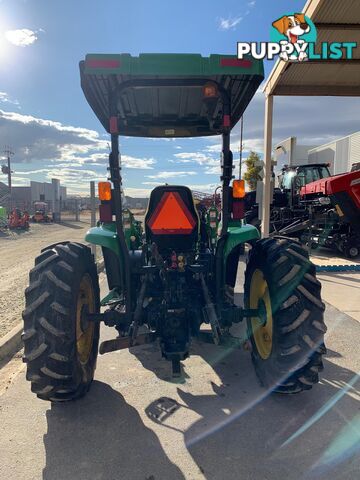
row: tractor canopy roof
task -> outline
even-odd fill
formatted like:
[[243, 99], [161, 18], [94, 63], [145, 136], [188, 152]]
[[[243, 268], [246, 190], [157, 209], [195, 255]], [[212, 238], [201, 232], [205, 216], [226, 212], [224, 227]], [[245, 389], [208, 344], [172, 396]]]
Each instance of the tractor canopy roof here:
[[[230, 101], [231, 112], [226, 124], [231, 128], [238, 122], [262, 81], [264, 77], [263, 62], [249, 57], [239, 61], [236, 56], [212, 54], [208, 58], [197, 54], [140, 54], [137, 58], [127, 54], [89, 54], [80, 63], [81, 85], [87, 100], [97, 117], [108, 132], [128, 136], [153, 137], [188, 137], [216, 135], [221, 134], [224, 125], [223, 112], [224, 101]], [[204, 98], [204, 85], [214, 85], [218, 94]]]

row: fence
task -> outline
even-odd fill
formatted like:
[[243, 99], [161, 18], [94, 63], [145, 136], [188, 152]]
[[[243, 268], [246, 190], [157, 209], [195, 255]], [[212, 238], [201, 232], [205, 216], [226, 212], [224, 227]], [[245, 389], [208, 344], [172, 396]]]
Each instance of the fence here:
[[[91, 211], [95, 212], [98, 211], [99, 200], [95, 196], [95, 185], [89, 185], [91, 190], [90, 195], [86, 197], [75, 196], [66, 198], [65, 200], [61, 200], [60, 205], [56, 205], [57, 209], [60, 207], [60, 221], [80, 221], [91, 222]], [[14, 191], [11, 196], [10, 194], [8, 186], [0, 182], [0, 207], [2, 207], [2, 216], [4, 216], [4, 210], [6, 217], [15, 208], [23, 212], [27, 212], [31, 217], [37, 210], [42, 209], [39, 203], [46, 203], [45, 211], [48, 213], [52, 214], [55, 210], [55, 203], [51, 200], [46, 199], [42, 202], [38, 201], [30, 201], [26, 196], [26, 199], [17, 197]]]
[[[77, 199], [73, 198], [60, 203], [60, 221], [81, 221], [83, 217], [90, 221], [90, 212], [86, 210], [88, 206], [82, 204], [81, 199]], [[5, 208], [7, 215], [15, 208], [20, 210], [22, 212], [27, 212], [31, 217], [40, 207], [37, 203], [39, 202], [31, 202], [12, 198], [4, 195], [0, 197], [0, 207]], [[54, 210], [53, 201], [46, 201], [46, 213], [53, 213]]]

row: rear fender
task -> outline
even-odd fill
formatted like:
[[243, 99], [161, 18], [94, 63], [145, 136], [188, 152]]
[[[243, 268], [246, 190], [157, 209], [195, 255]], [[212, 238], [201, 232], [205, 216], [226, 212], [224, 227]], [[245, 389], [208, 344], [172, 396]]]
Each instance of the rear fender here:
[[242, 225], [238, 224], [229, 226], [226, 242], [224, 248], [224, 256], [223, 260], [224, 264], [224, 283], [233, 287], [235, 286], [239, 257], [241, 250], [241, 245], [252, 240], [256, 240], [260, 238], [259, 230], [254, 225]]
[[109, 288], [111, 291], [114, 287], [121, 292], [123, 288], [125, 275], [123, 255], [121, 251], [115, 224], [100, 224], [99, 226], [91, 228], [86, 234], [85, 240], [92, 244], [97, 245], [102, 247], [106, 272]]
[[94, 227], [89, 229], [86, 234], [85, 240], [92, 244], [97, 245], [108, 248], [113, 251], [116, 255], [120, 257], [120, 251], [118, 238], [116, 230], [115, 224], [101, 224], [100, 226]]

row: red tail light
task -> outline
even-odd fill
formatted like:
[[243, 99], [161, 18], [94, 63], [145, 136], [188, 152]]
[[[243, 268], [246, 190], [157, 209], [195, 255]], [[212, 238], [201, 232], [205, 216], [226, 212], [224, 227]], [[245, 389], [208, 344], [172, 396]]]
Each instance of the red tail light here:
[[99, 209], [99, 217], [100, 221], [104, 223], [108, 223], [112, 222], [112, 211], [111, 202], [107, 203], [104, 203], [100, 204]]
[[244, 218], [245, 216], [245, 203], [243, 199], [233, 199], [232, 209], [233, 219], [236, 220], [240, 220]]

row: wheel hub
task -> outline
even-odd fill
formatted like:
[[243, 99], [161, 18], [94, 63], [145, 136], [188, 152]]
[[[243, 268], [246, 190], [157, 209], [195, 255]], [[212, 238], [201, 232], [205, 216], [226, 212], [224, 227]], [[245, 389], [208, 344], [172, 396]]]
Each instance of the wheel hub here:
[[94, 328], [94, 323], [87, 320], [87, 313], [93, 313], [95, 310], [95, 299], [91, 279], [89, 275], [85, 274], [82, 278], [80, 283], [77, 301], [76, 318], [76, 344], [78, 356], [81, 363], [86, 364], [90, 356], [93, 344]]
[[352, 258], [355, 258], [359, 253], [359, 249], [356, 247], [352, 247], [349, 249], [349, 253]]
[[250, 309], [258, 309], [260, 316], [251, 318], [251, 323], [253, 338], [258, 352], [261, 358], [265, 360], [270, 356], [272, 349], [273, 323], [270, 296], [267, 282], [265, 279], [262, 271], [258, 269], [254, 271], [251, 281], [250, 290]]

